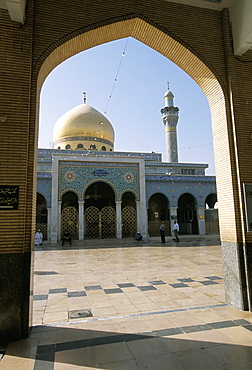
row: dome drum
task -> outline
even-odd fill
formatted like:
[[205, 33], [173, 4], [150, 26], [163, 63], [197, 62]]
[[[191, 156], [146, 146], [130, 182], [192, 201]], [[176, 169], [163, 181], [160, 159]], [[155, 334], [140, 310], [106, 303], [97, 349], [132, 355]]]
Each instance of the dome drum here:
[[55, 141], [54, 143], [54, 147], [60, 149], [71, 149], [84, 150], [88, 150], [109, 151], [113, 151], [113, 146], [114, 148], [113, 142], [100, 138], [94, 137], [86, 137], [82, 136], [84, 137], [67, 137], [61, 138]]

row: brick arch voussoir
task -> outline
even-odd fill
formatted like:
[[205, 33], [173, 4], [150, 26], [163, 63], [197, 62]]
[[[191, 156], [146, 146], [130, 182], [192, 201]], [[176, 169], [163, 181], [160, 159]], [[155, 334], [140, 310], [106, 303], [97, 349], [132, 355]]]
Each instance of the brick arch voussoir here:
[[212, 85], [211, 81], [216, 80], [225, 92], [225, 83], [218, 74], [209, 61], [205, 60], [203, 56], [183, 40], [173, 34], [170, 30], [166, 29], [140, 14], [131, 13], [113, 18], [97, 23], [82, 27], [60, 38], [41, 53], [33, 67], [33, 73], [38, 76], [38, 84], [39, 90], [48, 74], [58, 65], [65, 60], [83, 51], [108, 42], [127, 37], [132, 37], [152, 48], [172, 61], [182, 69], [195, 80], [208, 97], [209, 83]]

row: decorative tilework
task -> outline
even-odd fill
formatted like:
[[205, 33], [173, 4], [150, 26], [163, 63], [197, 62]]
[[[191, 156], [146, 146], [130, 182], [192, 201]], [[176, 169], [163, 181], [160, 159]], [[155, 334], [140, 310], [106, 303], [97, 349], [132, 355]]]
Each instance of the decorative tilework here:
[[218, 283], [212, 280], [209, 280], [205, 281], [200, 281], [198, 282], [204, 285], [213, 285], [218, 284]]
[[87, 291], [102, 290], [102, 287], [99, 285], [96, 285], [92, 286], [86, 286], [84, 287], [86, 290]]
[[169, 207], [177, 207], [179, 197], [185, 193], [189, 193], [195, 198], [197, 207], [205, 207], [205, 201], [208, 195], [216, 192], [215, 177], [209, 176], [178, 176], [156, 175], [146, 175], [146, 199], [148, 204], [150, 198], [153, 194], [160, 193], [164, 194], [167, 198], [169, 202]]
[[67, 292], [67, 289], [65, 288], [59, 288], [55, 289], [51, 289], [49, 290], [49, 294], [65, 293]]
[[181, 279], [176, 279], [179, 281], [184, 282], [182, 283], [189, 282], [193, 282], [194, 280], [190, 278], [183, 278]]
[[181, 282], [181, 283], [168, 284], [174, 288], [179, 288], [188, 287], [190, 286], [186, 284]]
[[34, 301], [41, 300], [47, 300], [48, 298], [48, 294], [43, 294], [39, 295], [34, 295], [33, 298]]
[[133, 287], [134, 287], [136, 286], [132, 283], [120, 283], [122, 284], [117, 284], [120, 288]]
[[87, 296], [86, 292], [84, 291], [75, 291], [73, 292], [69, 292], [67, 293], [68, 297], [69, 298], [73, 298]]
[[124, 293], [123, 292], [120, 288], [113, 288], [111, 289], [104, 289], [104, 292], [107, 294]]
[[46, 203], [47, 208], [51, 208], [51, 196], [52, 184], [51, 175], [50, 177], [46, 177], [40, 178], [40, 176], [37, 180], [37, 192], [44, 196]]
[[[170, 207], [177, 207], [179, 197], [185, 193], [190, 193], [195, 198], [197, 207], [205, 207], [205, 200], [209, 194], [216, 193], [215, 176], [204, 176], [204, 165], [197, 169], [197, 164], [195, 164], [195, 176], [171, 175], [166, 175], [148, 174], [145, 176], [146, 182], [146, 195], [147, 205], [151, 196], [156, 193], [162, 193], [167, 197]], [[61, 195], [66, 191], [75, 191], [81, 200], [83, 200], [84, 188], [88, 186], [95, 181], [102, 181], [106, 182], [113, 187], [116, 195], [116, 199], [120, 201], [122, 194], [126, 191], [131, 191], [135, 193], [137, 199], [139, 199], [138, 178], [137, 179], [128, 164], [122, 163], [119, 165], [115, 163], [106, 164], [114, 167], [110, 172], [100, 176], [89, 173], [89, 179], [83, 178], [87, 175], [87, 170], [78, 169], [79, 176], [82, 176], [81, 181], [77, 181], [77, 178], [73, 179], [76, 169], [72, 168], [77, 164], [82, 162], [68, 161], [70, 167], [64, 169], [65, 173], [73, 173], [72, 178], [68, 178], [68, 181], [62, 182], [59, 191]], [[94, 155], [100, 157], [102, 162], [102, 157], [115, 157], [134, 158], [144, 158], [146, 161], [146, 170], [154, 168], [159, 165], [162, 170], [166, 165], [161, 162], [162, 158], [161, 154], [155, 153], [109, 152], [104, 152], [75, 150], [39, 149], [38, 153], [40, 158], [45, 162], [52, 161], [52, 154], [82, 155], [84, 161], [86, 156]], [[47, 202], [47, 207], [51, 207], [51, 183], [43, 182], [41, 180], [51, 180], [51, 172], [38, 172], [38, 190], [45, 198]], [[101, 173], [104, 169], [105, 164], [96, 163], [97, 174]], [[128, 174], [132, 174], [135, 181], [126, 181], [122, 182], [122, 178]], [[87, 163], [94, 167], [90, 162], [84, 162], [85, 167]], [[118, 178], [118, 172], [121, 172], [122, 177]], [[177, 168], [180, 164], [174, 165]], [[187, 163], [182, 165], [186, 167]]]
[[70, 190], [76, 192], [79, 196], [80, 200], [82, 200], [86, 189], [91, 184], [96, 181], [102, 181], [108, 183], [113, 189], [116, 195], [116, 199], [120, 201], [122, 194], [126, 191], [131, 191], [135, 193], [138, 201], [139, 197], [139, 171], [138, 164], [132, 163], [106, 163], [96, 162], [60, 161], [59, 170], [59, 200], [63, 193]]
[[155, 287], [151, 285], [146, 285], [148, 286], [138, 286], [138, 289], [141, 291], [156, 290], [158, 289], [156, 288]]
[[160, 286], [164, 285], [168, 285], [174, 288], [191, 288], [190, 282], [194, 283], [195, 282], [199, 283], [203, 285], [212, 285], [219, 284], [220, 280], [224, 280], [217, 276], [209, 276], [207, 281], [200, 281], [190, 278], [182, 278], [176, 279], [178, 283], [169, 283], [162, 280], [149, 281], [145, 283], [149, 285], [137, 286], [130, 282], [125, 283], [121, 283], [115, 284], [119, 287], [115, 288], [104, 288], [100, 285], [96, 285], [84, 286], [84, 289], [79, 291], [68, 291], [67, 288], [59, 288], [49, 289], [48, 294], [34, 295], [33, 298], [35, 301], [40, 300], [47, 300], [49, 295], [50, 294], [54, 294], [67, 293], [67, 298], [74, 298], [88, 296], [89, 292], [96, 291], [100, 291], [106, 294], [115, 294], [122, 293], [129, 288], [135, 287], [136, 288], [143, 292], [148, 291], [158, 290]]
[[160, 285], [167, 284], [163, 281], [161, 280], [158, 280], [154, 281], [149, 281], [149, 284], [154, 285]]
[[52, 173], [50, 172], [38, 172], [37, 175], [38, 178], [52, 178]]

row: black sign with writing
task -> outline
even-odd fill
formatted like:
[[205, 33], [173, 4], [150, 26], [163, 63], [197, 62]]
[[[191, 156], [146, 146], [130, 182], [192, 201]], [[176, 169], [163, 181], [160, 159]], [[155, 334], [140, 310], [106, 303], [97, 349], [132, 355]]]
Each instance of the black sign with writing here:
[[17, 210], [18, 208], [19, 187], [20, 186], [6, 185], [0, 185], [0, 210]]
[[93, 175], [98, 176], [106, 176], [107, 175], [107, 171], [100, 169], [96, 170], [94, 170], [93, 173]]

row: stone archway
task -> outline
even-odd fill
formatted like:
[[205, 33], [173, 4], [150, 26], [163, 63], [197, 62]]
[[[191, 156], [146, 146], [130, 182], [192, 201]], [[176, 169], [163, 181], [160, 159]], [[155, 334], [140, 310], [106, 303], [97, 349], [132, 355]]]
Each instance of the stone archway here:
[[[9, 314], [1, 324], [1, 336], [15, 340], [28, 335], [29, 327], [29, 287], [32, 237], [35, 224], [36, 184], [36, 166], [37, 134], [39, 111], [39, 93], [44, 80], [54, 67], [78, 52], [97, 45], [120, 38], [131, 36], [151, 47], [175, 63], [193, 78], [203, 90], [208, 100], [212, 116], [214, 145], [216, 168], [221, 238], [223, 250], [227, 302], [243, 309], [252, 309], [251, 286], [251, 253], [249, 253], [252, 235], [246, 232], [245, 223], [244, 200], [242, 189], [243, 183], [252, 183], [251, 166], [250, 143], [247, 129], [251, 120], [251, 109], [241, 110], [242, 105], [248, 103], [252, 93], [250, 78], [252, 68], [250, 63], [241, 63], [233, 54], [228, 9], [218, 12], [164, 1], [161, 8], [159, 2], [154, 0], [146, 5], [144, 1], [130, 2], [127, 11], [124, 3], [107, 0], [106, 5], [97, 6], [97, 2], [90, 2], [86, 13], [86, 2], [67, 2], [67, 9], [59, 2], [41, 2], [28, 1], [26, 11], [26, 23], [21, 27], [10, 24], [4, 12], [0, 13], [2, 36], [1, 41], [3, 66], [4, 70], [3, 81], [4, 92], [0, 97], [1, 108], [2, 160], [0, 165], [3, 185], [13, 184], [18, 186], [20, 190], [19, 210], [11, 214], [0, 214], [0, 222], [5, 228], [5, 233], [0, 241], [1, 253], [1, 269], [6, 279], [3, 283], [2, 306]], [[12, 293], [17, 283], [20, 288], [15, 298]], [[19, 266], [14, 270], [10, 272], [10, 266]], [[13, 264], [6, 264], [5, 260], [11, 260]], [[80, 8], [76, 13], [76, 3]], [[47, 13], [41, 17], [45, 8]], [[201, 32], [194, 32], [197, 27]]]
[[[215, 155], [216, 161], [216, 166], [220, 221], [224, 226], [227, 221], [225, 216], [226, 212], [230, 212], [234, 215], [236, 214], [233, 201], [233, 184], [230, 163], [230, 152], [229, 148], [230, 144], [227, 133], [227, 127], [226, 102], [227, 98], [223, 89], [223, 82], [219, 75], [203, 57], [190, 47], [190, 45], [185, 43], [170, 32], [163, 30], [142, 17], [131, 15], [130, 16], [119, 18], [114, 22], [107, 24], [97, 25], [92, 29], [81, 29], [77, 32], [75, 32], [66, 39], [61, 40], [60, 45], [56, 44], [51, 46], [52, 50], [47, 56], [43, 55], [44, 60], [38, 61], [41, 65], [39, 69], [37, 91], [39, 92], [44, 80], [53, 68], [63, 61], [79, 52], [103, 43], [130, 36], [144, 43], [169, 59], [191, 76], [204, 92], [209, 104], [212, 119], [214, 148], [215, 154], [221, 152], [224, 154], [220, 156]], [[238, 218], [234, 217], [228, 220], [228, 228], [235, 231]], [[222, 168], [225, 168], [225, 177], [223, 174]]]
[[[240, 246], [252, 239], [245, 231], [244, 204], [241, 182], [239, 178], [241, 169], [238, 159], [237, 144], [240, 140], [236, 133], [237, 126], [235, 122], [233, 99], [239, 99], [234, 90], [235, 83], [226, 77], [231, 70], [236, 77], [238, 71], [230, 60], [224, 64], [228, 64], [230, 68], [229, 72], [220, 68], [219, 57], [223, 51], [221, 47], [218, 53], [213, 54], [207, 35], [210, 53], [204, 53], [197, 43], [193, 46], [192, 40], [184, 34], [184, 38], [179, 38], [166, 29], [142, 16], [131, 14], [102, 24], [97, 24], [87, 29], [82, 29], [60, 40], [59, 44], [51, 45], [49, 51], [42, 56], [43, 60], [38, 61], [38, 93], [44, 79], [53, 68], [67, 58], [79, 52], [102, 43], [129, 36], [133, 37], [159, 52], [176, 64], [192, 77], [204, 92], [209, 104], [212, 120], [216, 175], [218, 194], [220, 229], [220, 238], [222, 242], [224, 267], [226, 278], [226, 294], [228, 302], [238, 307], [252, 309], [252, 303], [250, 283], [246, 278], [241, 282], [240, 268], [246, 268], [239, 262], [247, 260], [244, 249]], [[228, 13], [223, 11], [222, 15], [225, 25], [221, 32], [225, 45], [224, 55], [231, 55], [232, 51], [229, 27]], [[244, 164], [245, 174], [250, 172], [248, 161]], [[235, 255], [235, 264], [230, 265], [230, 253], [233, 260]], [[211, 46], [216, 49], [216, 37]], [[247, 276], [244, 269], [243, 277]], [[218, 60], [218, 64], [215, 60], [214, 54]]]

